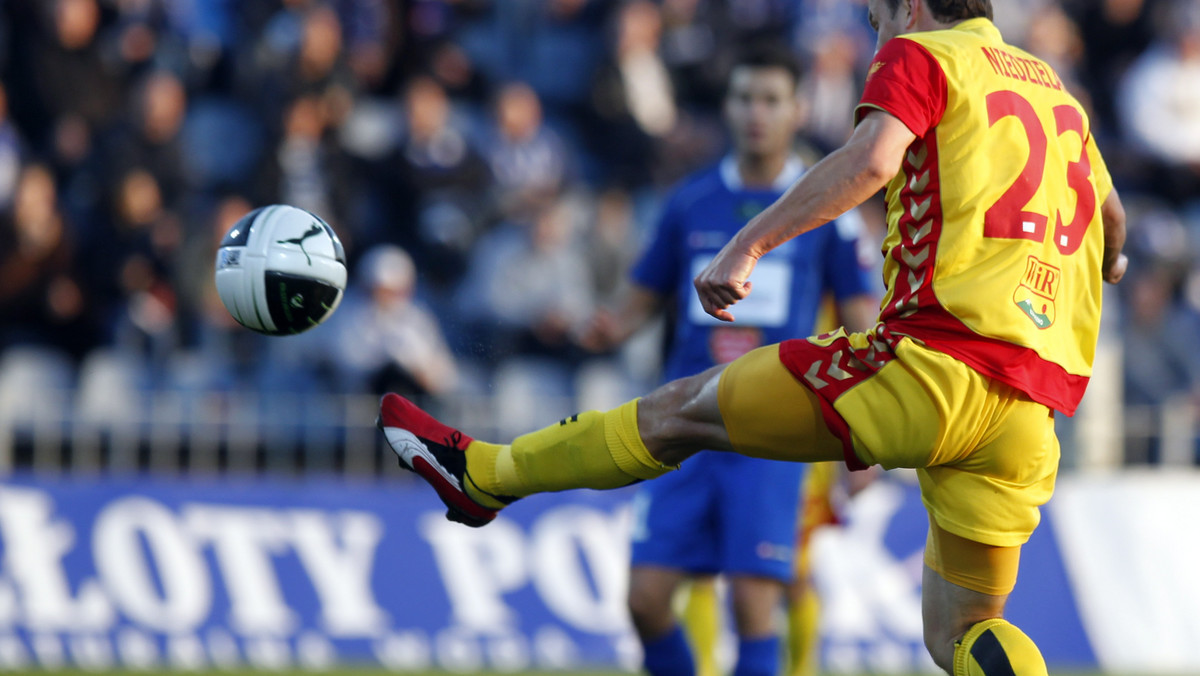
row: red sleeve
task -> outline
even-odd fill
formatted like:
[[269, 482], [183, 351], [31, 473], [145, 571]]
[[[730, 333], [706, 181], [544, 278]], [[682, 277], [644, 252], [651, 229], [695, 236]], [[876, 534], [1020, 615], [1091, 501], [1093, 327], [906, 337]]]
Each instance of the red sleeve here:
[[922, 45], [910, 39], [896, 38], [887, 42], [876, 55], [869, 69], [863, 95], [855, 111], [855, 124], [861, 121], [870, 108], [882, 109], [898, 118], [918, 137], [923, 137], [940, 121], [946, 107], [947, 85], [945, 74], [937, 60]]

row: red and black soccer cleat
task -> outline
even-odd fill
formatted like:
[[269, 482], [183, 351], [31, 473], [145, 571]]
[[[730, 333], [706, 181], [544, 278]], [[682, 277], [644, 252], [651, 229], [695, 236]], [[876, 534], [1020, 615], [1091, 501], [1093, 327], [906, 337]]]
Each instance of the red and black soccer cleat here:
[[398, 455], [400, 466], [414, 472], [432, 486], [448, 509], [446, 518], [473, 527], [482, 527], [494, 519], [498, 511], [481, 505], [471, 499], [465, 491], [466, 458], [465, 451], [473, 439], [457, 430], [440, 423], [411, 402], [397, 394], [389, 393], [382, 398], [378, 423], [390, 447]]

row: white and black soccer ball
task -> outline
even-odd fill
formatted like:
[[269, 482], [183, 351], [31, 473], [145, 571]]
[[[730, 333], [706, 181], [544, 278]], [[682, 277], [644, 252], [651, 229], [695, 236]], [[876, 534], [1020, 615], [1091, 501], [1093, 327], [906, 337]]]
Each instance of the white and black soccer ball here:
[[346, 258], [342, 245], [331, 227], [319, 217], [306, 210], [287, 205], [272, 205], [253, 210], [240, 219], [225, 236], [217, 253], [215, 277], [218, 293], [225, 307], [240, 324], [255, 331], [270, 335], [287, 335], [296, 334], [318, 325], [330, 316], [340, 303], [347, 280]]

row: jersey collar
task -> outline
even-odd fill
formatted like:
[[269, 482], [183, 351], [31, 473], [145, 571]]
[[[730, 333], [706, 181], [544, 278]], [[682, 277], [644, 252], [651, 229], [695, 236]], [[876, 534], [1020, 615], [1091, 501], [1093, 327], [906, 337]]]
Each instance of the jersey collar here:
[[992, 21], [984, 17], [978, 17], [961, 21], [953, 26], [951, 30], [960, 30], [975, 33], [993, 42], [1002, 42], [1002, 37], [999, 30]]
[[[798, 156], [792, 155], [787, 160], [783, 168], [772, 184], [772, 189], [776, 191], [784, 191], [802, 175], [805, 169], [804, 163]], [[719, 166], [720, 177], [726, 188], [732, 192], [745, 190], [735, 156], [730, 155], [723, 158]]]

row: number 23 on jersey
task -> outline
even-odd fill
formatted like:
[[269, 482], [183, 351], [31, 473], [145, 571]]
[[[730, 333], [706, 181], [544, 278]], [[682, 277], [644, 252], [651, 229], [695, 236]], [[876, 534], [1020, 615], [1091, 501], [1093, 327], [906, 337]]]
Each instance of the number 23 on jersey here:
[[[1078, 249], [1096, 210], [1097, 195], [1090, 180], [1092, 170], [1087, 151], [1087, 138], [1082, 114], [1076, 107], [1064, 104], [1053, 107], [1054, 127], [1048, 131], [1031, 103], [1015, 91], [1002, 90], [986, 95], [990, 128], [1010, 117], [1015, 118], [1028, 141], [1029, 153], [1021, 172], [1001, 196], [985, 213], [984, 237], [1007, 239], [1025, 239], [1043, 243], [1049, 234], [1062, 255], [1071, 255]], [[1074, 212], [1069, 222], [1064, 222], [1063, 209], [1055, 209], [1053, 214], [1037, 210], [1037, 204], [1049, 210], [1046, 199], [1034, 201], [1048, 170], [1065, 175], [1067, 188], [1076, 195]], [[1049, 132], [1057, 138], [1071, 133], [1080, 139], [1080, 152], [1077, 160], [1053, 161], [1060, 154], [1051, 152]], [[1051, 214], [1056, 219], [1053, 233], [1048, 233], [1048, 224]]]

